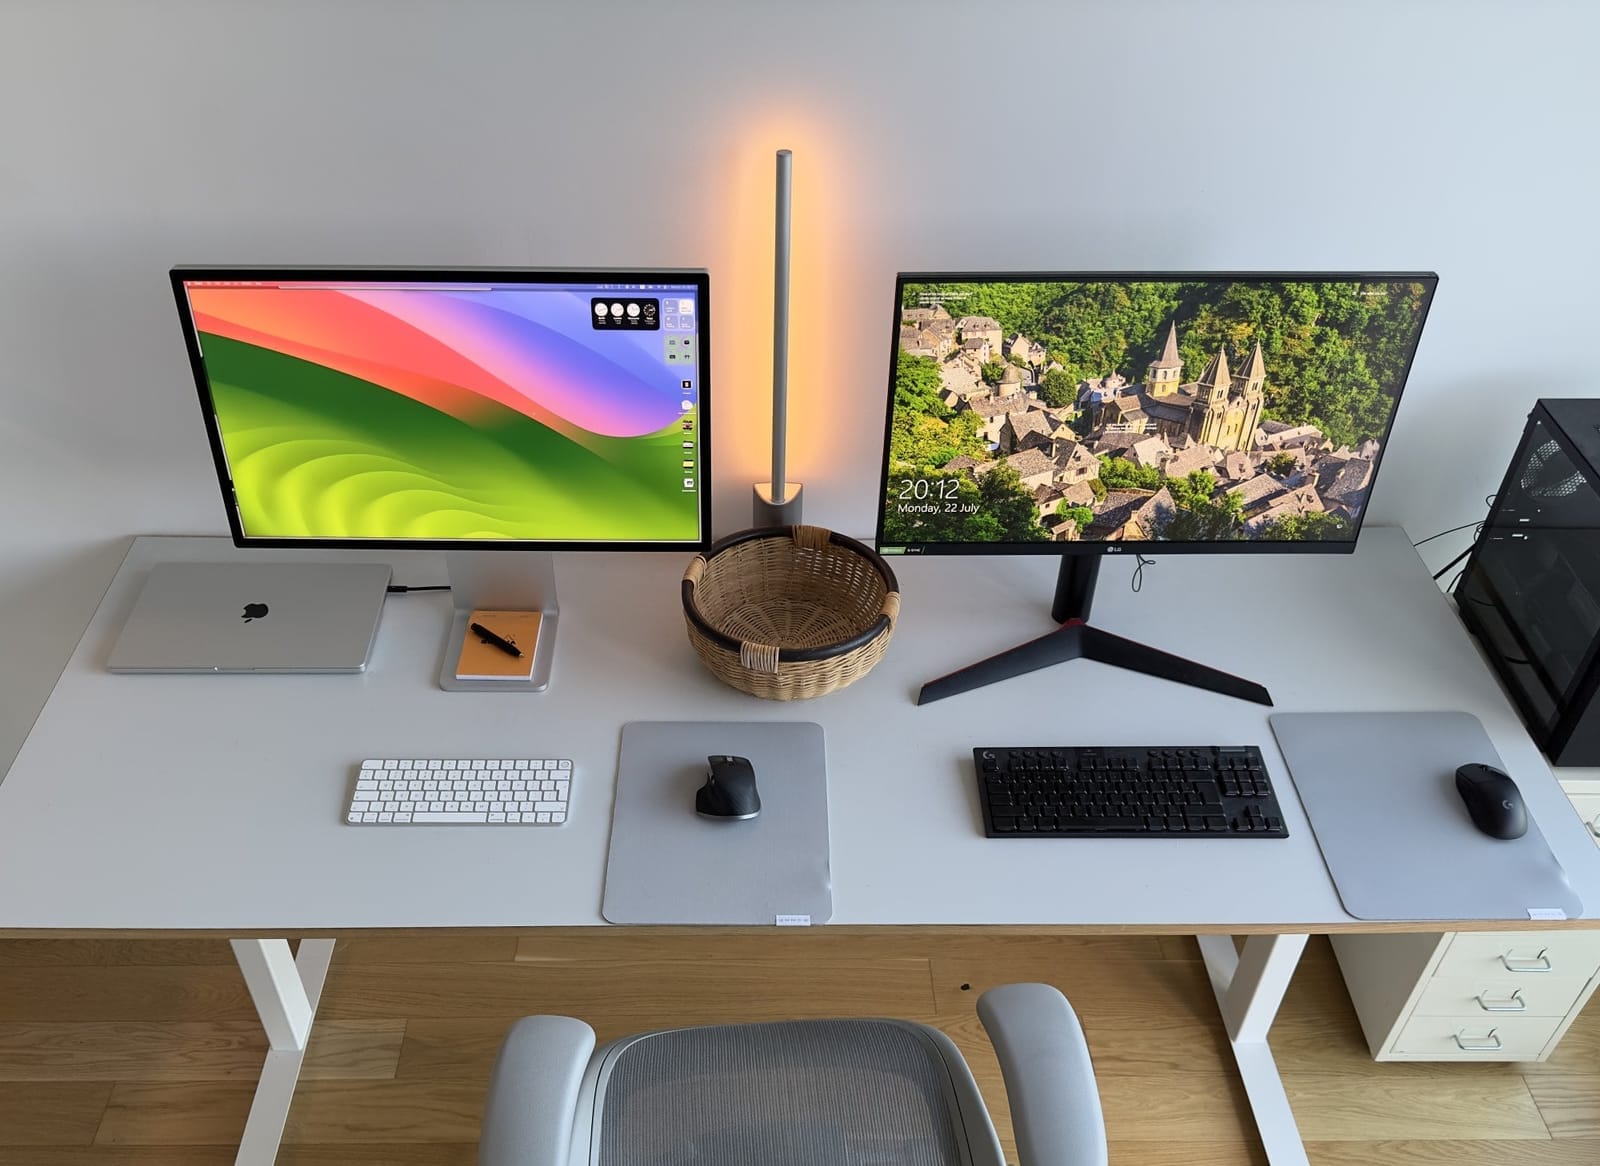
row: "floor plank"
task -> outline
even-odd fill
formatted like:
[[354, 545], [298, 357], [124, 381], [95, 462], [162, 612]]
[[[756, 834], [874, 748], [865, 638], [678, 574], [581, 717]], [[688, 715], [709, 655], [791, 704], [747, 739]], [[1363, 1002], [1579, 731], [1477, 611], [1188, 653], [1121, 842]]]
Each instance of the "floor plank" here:
[[48, 966], [233, 965], [235, 961], [229, 943], [223, 939], [146, 940], [142, 939], [21, 939], [0, 942], [0, 966], [39, 967]]
[[342, 939], [336, 943], [335, 962], [342, 964], [372, 964], [509, 962], [517, 958], [519, 941], [517, 936], [475, 936], [400, 938], [383, 937]]
[[164, 1023], [115, 1021], [80, 1023], [0, 1023], [0, 1081], [107, 1081], [256, 1080], [268, 1045], [258, 1021]]
[[405, 1033], [406, 1021], [399, 1019], [362, 1020], [320, 1019], [314, 1026], [301, 1069], [300, 1080], [393, 1079], [397, 1067]]
[[255, 1082], [139, 1082], [115, 1084], [94, 1141], [101, 1146], [187, 1146], [238, 1145], [255, 1091]]
[[53, 966], [46, 969], [16, 966], [0, 967], [0, 1022], [72, 1023], [116, 1021], [163, 1022], [255, 1020], [256, 1014], [236, 964], [202, 966]]
[[1346, 1074], [1306, 1073], [1280, 1066], [1281, 1076], [1303, 1139], [1316, 1141], [1421, 1139], [1462, 1140], [1545, 1139], [1550, 1135], [1523, 1077], [1514, 1073], [1489, 1078], [1478, 1074], [1401, 1081], [1383, 1073], [1364, 1078]]
[[1600, 1161], [1600, 1140], [1531, 1140], [1416, 1140], [1325, 1143], [1308, 1143], [1308, 1156], [1313, 1166], [1469, 1166], [1476, 1164], [1499, 1166], [1591, 1166]]
[[80, 1147], [28, 1147], [25, 1158], [10, 1159], [0, 1147], [0, 1164], [10, 1166], [14, 1160], [17, 1166], [233, 1166], [237, 1151], [237, 1146], [165, 1146], [145, 1147], [100, 1145]]
[[475, 1141], [447, 1143], [427, 1143], [416, 1145], [338, 1143], [332, 1144], [285, 1145], [280, 1149], [275, 1166], [477, 1166], [478, 1147]]
[[461, 1143], [476, 1140], [481, 1125], [486, 1082], [381, 1082], [308, 1082], [299, 1087], [285, 1130], [285, 1144], [314, 1143], [326, 1145], [349, 1142], [413, 1144], [431, 1142]]
[[1539, 1111], [1553, 1136], [1558, 1139], [1600, 1139], [1600, 1090], [1595, 1071], [1592, 1067], [1589, 1072], [1581, 1074], [1546, 1073], [1529, 1078], [1527, 1082]]
[[[58, 1145], [89, 1145], [93, 1140], [112, 1086], [102, 1082], [22, 1082], [7, 1084], [0, 1092], [0, 1146], [23, 1147]], [[4, 1161], [4, 1152], [0, 1150], [0, 1161]]]
[[629, 1025], [659, 1026], [661, 1017], [676, 1016], [666, 1023], [727, 1022], [838, 1014], [879, 1015], [898, 1010], [926, 1016], [933, 1008], [926, 961], [899, 959], [802, 966], [716, 959], [712, 976], [700, 960], [686, 978], [685, 965], [668, 961], [610, 961], [591, 963], [384, 965], [350, 965], [333, 968], [319, 1014], [338, 1019], [366, 1019], [405, 1016], [511, 1017], [548, 1012], [609, 1019], [627, 1031]]

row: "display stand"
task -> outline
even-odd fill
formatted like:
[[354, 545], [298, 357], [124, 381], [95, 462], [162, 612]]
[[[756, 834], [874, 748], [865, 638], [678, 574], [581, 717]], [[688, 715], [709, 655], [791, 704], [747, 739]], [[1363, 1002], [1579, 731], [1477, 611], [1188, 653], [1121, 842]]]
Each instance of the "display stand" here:
[[[439, 686], [446, 691], [543, 693], [549, 685], [555, 648], [559, 612], [552, 552], [536, 551], [451, 551], [445, 555], [452, 602], [452, 621], [445, 639], [439, 674]], [[541, 619], [531, 675], [525, 679], [461, 680], [455, 675], [472, 611], [483, 609], [540, 611]]]
[[1101, 557], [1066, 556], [1062, 558], [1051, 615], [1060, 625], [1057, 630], [923, 685], [916, 704], [925, 704], [1063, 662], [1083, 658], [1270, 706], [1269, 692], [1259, 684], [1091, 626], [1087, 621]]

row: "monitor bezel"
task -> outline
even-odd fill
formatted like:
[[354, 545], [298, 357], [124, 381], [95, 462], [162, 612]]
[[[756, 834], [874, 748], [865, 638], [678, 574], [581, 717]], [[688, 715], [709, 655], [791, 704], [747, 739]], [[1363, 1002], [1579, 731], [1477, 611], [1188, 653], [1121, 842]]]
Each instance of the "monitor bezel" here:
[[[1349, 554], [1355, 551], [1382, 465], [1386, 462], [1390, 434], [1415, 363], [1416, 353], [1437, 288], [1438, 274], [1427, 271], [1376, 272], [1348, 271], [1233, 272], [1197, 271], [1077, 272], [1042, 271], [921, 271], [896, 273], [881, 454], [875, 487], [879, 496], [872, 545], [882, 555], [1005, 555], [1068, 556], [1190, 554], [1290, 553]], [[889, 501], [888, 480], [903, 292], [907, 283], [960, 282], [1018, 283], [1039, 282], [1186, 282], [1420, 282], [1427, 285], [1420, 316], [1380, 444], [1380, 456], [1374, 464], [1368, 497], [1349, 540], [1284, 540], [1172, 541], [1156, 540], [1001, 542], [886, 543], [882, 537]]]
[[[543, 268], [479, 266], [446, 267], [410, 266], [258, 266], [176, 265], [169, 274], [230, 532], [235, 546], [252, 548], [555, 551], [627, 551], [702, 552], [712, 544], [711, 507], [711, 390], [709, 329], [710, 311], [708, 270], [701, 268]], [[679, 283], [694, 287], [697, 298], [698, 389], [696, 396], [700, 433], [699, 539], [687, 540], [535, 540], [367, 539], [249, 536], [243, 529], [185, 285], [188, 280], [240, 280], [418, 282], [480, 282], [485, 280], [533, 284], [578, 283]]]

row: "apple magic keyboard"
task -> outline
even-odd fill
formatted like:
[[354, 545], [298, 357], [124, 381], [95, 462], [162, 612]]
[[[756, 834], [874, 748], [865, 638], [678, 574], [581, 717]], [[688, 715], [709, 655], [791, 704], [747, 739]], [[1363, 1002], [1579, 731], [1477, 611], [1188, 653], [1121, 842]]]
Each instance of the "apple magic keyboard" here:
[[353, 825], [442, 825], [461, 824], [557, 826], [566, 822], [574, 765], [570, 759], [440, 759], [394, 758], [363, 760], [345, 821]]

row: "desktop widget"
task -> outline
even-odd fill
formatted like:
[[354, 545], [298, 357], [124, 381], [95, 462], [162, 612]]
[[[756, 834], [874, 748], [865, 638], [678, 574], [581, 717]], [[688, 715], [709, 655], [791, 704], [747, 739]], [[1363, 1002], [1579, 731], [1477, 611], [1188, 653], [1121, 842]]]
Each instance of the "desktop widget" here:
[[1433, 291], [1433, 275], [1093, 277], [903, 276], [899, 280], [878, 542], [883, 553], [913, 553], [979, 545], [1059, 553], [1079, 541], [1215, 549], [1227, 544], [1289, 542], [1353, 545]]
[[658, 330], [661, 326], [660, 301], [653, 298], [646, 299], [611, 297], [596, 297], [591, 300], [591, 324], [596, 329]]
[[646, 297], [597, 286], [372, 281], [186, 281], [184, 290], [240, 527], [246, 538], [279, 539], [692, 543], [702, 539], [697, 417], [698, 343], [693, 333], [664, 349], [660, 305], [664, 298], [694, 324], [693, 299], [678, 291]]

